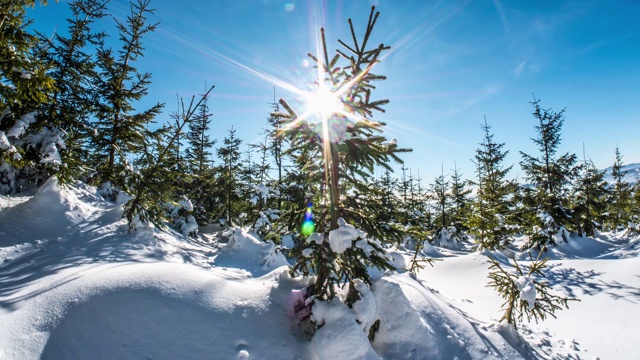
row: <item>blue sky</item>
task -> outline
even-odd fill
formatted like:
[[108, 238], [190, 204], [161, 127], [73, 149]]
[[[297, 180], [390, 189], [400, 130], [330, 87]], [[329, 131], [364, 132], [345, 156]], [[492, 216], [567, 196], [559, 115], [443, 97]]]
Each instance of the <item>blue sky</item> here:
[[[520, 151], [537, 154], [533, 142], [535, 121], [531, 114], [532, 92], [541, 99], [543, 108], [566, 109], [560, 153], [574, 152], [582, 159], [583, 143], [588, 157], [601, 169], [613, 164], [615, 146], [619, 146], [626, 163], [640, 162], [640, 26], [640, 2], [633, 0], [518, 1], [494, 0], [471, 1], [383, 0], [320, 1], [232, 0], [157, 0], [150, 3], [156, 12], [149, 20], [160, 23], [156, 32], [143, 39], [146, 56], [137, 63], [139, 70], [153, 73], [149, 97], [139, 105], [142, 109], [156, 102], [166, 103], [165, 114], [157, 120], [163, 123], [176, 108], [176, 93], [185, 98], [204, 91], [205, 82], [215, 85], [211, 101], [213, 137], [221, 140], [232, 125], [246, 144], [258, 142], [273, 100], [274, 79], [308, 90], [314, 73], [305, 61], [307, 53], [315, 51], [315, 41], [321, 25], [326, 28], [329, 49], [337, 49], [337, 39], [350, 40], [347, 18], [352, 17], [357, 31], [364, 32], [371, 4], [381, 12], [371, 42], [389, 44], [393, 49], [373, 71], [388, 77], [373, 94], [376, 99], [387, 98], [392, 102], [374, 119], [386, 122], [385, 134], [398, 140], [400, 146], [413, 148], [414, 152], [403, 156], [406, 165], [430, 183], [443, 167], [446, 174], [457, 164], [466, 178], [474, 178], [473, 155], [482, 139], [481, 124], [485, 115], [497, 140], [510, 150], [504, 165], [514, 165], [511, 177], [524, 176], [519, 169]], [[67, 0], [31, 11], [37, 29], [50, 33], [58, 23], [60, 32], [66, 28]], [[128, 10], [128, 1], [111, 0], [109, 10], [116, 18], [123, 19]], [[295, 104], [295, 95], [276, 84], [276, 95]], [[105, 19], [102, 26], [116, 36], [110, 19]]]

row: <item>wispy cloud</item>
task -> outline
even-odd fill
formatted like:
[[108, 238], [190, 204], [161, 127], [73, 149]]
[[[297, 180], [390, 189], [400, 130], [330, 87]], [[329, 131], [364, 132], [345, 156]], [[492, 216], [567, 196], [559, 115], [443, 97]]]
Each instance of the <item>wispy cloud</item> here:
[[522, 73], [525, 68], [527, 62], [526, 60], [521, 62], [520, 62], [513, 72], [516, 77], [519, 77]]
[[509, 34], [510, 32], [509, 26], [504, 8], [504, 7], [500, 1], [501, 0], [493, 0], [494, 5], [500, 17], [502, 24], [505, 33]]

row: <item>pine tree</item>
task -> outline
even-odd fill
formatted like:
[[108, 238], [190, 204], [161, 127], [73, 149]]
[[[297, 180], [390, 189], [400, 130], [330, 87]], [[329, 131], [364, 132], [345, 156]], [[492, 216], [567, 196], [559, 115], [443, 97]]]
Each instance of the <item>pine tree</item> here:
[[540, 155], [536, 157], [521, 152], [522, 160], [520, 164], [526, 175], [527, 180], [534, 188], [528, 193], [525, 200], [529, 215], [525, 232], [529, 238], [528, 247], [535, 247], [539, 250], [548, 244], [556, 244], [556, 236], [560, 236], [566, 240], [568, 236], [566, 228], [571, 226], [571, 211], [568, 207], [570, 186], [579, 171], [576, 155], [567, 153], [557, 158], [556, 154], [561, 140], [561, 130], [564, 120], [564, 109], [559, 112], [540, 108], [540, 100], [534, 98], [532, 104], [534, 108], [533, 116], [539, 122], [535, 127], [539, 137], [532, 139], [539, 149]]
[[190, 213], [180, 212], [176, 203], [182, 200], [189, 202], [181, 196], [185, 191], [178, 187], [176, 179], [183, 174], [177, 172], [177, 157], [174, 150], [174, 145], [185, 126], [195, 118], [197, 109], [203, 100], [213, 89], [212, 86], [194, 106], [195, 97], [192, 97], [188, 107], [182, 106], [177, 113], [175, 125], [171, 124], [163, 127], [146, 136], [150, 141], [142, 144], [143, 148], [142, 155], [138, 161], [140, 170], [133, 172], [128, 180], [129, 190], [132, 196], [130, 200], [125, 204], [123, 217], [127, 219], [130, 229], [135, 230], [142, 223], [150, 223], [160, 228], [164, 228], [168, 222], [172, 221], [174, 226], [182, 227], [190, 222], [194, 230], [181, 228], [185, 235], [198, 231], [195, 219], [183, 219], [182, 225], [175, 224], [179, 217], [185, 217], [190, 214], [192, 206], [179, 205]]
[[216, 172], [218, 174], [216, 188], [218, 192], [217, 196], [220, 206], [218, 214], [219, 217], [225, 225], [232, 226], [234, 222], [240, 214], [242, 197], [242, 194], [238, 192], [241, 184], [240, 178], [241, 170], [240, 157], [241, 159], [240, 146], [242, 140], [236, 137], [236, 130], [232, 127], [228, 132], [228, 136], [223, 139], [223, 146], [217, 149], [217, 155], [221, 162]]
[[[40, 171], [54, 171], [62, 184], [88, 175], [87, 161], [89, 151], [87, 142], [91, 135], [90, 128], [90, 117], [96, 111], [95, 101], [96, 89], [92, 84], [92, 80], [95, 76], [95, 62], [93, 56], [87, 52], [87, 48], [99, 44], [105, 36], [104, 32], [92, 32], [91, 27], [95, 21], [101, 19], [105, 14], [106, 0], [73, 0], [69, 5], [74, 18], [67, 19], [69, 36], [65, 37], [57, 33], [50, 37], [44, 34], [38, 34], [41, 45], [38, 53], [41, 58], [52, 66], [49, 76], [54, 80], [56, 89], [50, 103], [41, 111], [41, 116], [46, 122], [46, 130], [53, 135], [59, 132], [65, 146], [58, 149], [60, 158], [49, 162], [57, 168], [51, 169], [43, 169]], [[56, 144], [47, 144], [52, 152]]]
[[489, 249], [494, 249], [506, 246], [510, 242], [510, 238], [516, 229], [513, 217], [513, 207], [512, 200], [516, 187], [514, 183], [505, 179], [512, 166], [504, 167], [502, 164], [508, 152], [502, 149], [506, 143], [496, 143], [493, 139], [493, 135], [490, 131], [491, 127], [487, 124], [486, 119], [481, 127], [484, 133], [484, 139], [476, 151], [475, 160], [477, 180], [473, 184], [477, 186], [477, 196], [472, 205], [471, 214], [467, 223], [469, 230], [481, 247]]
[[466, 188], [467, 182], [462, 180], [462, 174], [459, 169], [454, 164], [453, 173], [450, 180], [451, 188], [451, 203], [452, 207], [451, 212], [451, 222], [456, 229], [463, 232], [467, 230], [465, 224], [465, 220], [469, 217], [471, 199], [470, 201], [469, 197], [471, 189]]
[[[329, 60], [323, 28], [321, 32], [321, 42], [319, 55], [309, 55], [317, 66], [319, 75], [317, 96], [332, 98], [336, 106], [320, 116], [320, 123], [312, 124], [299, 117], [283, 99], [281, 104], [287, 112], [285, 135], [293, 146], [312, 148], [322, 156], [311, 160], [321, 161], [322, 191], [314, 194], [313, 203], [319, 204], [322, 211], [317, 220], [317, 233], [312, 234], [303, 247], [311, 252], [305, 252], [292, 269], [293, 273], [301, 272], [305, 275], [316, 274], [316, 279], [312, 287], [311, 294], [322, 300], [334, 298], [337, 286], [349, 285], [347, 303], [351, 304], [357, 300], [356, 278], [370, 284], [367, 266], [373, 266], [383, 269], [392, 268], [378, 240], [370, 237], [383, 235], [386, 230], [372, 222], [366, 208], [353, 207], [360, 204], [357, 195], [369, 193], [368, 185], [375, 166], [389, 169], [388, 160], [400, 161], [397, 154], [402, 150], [379, 134], [384, 124], [370, 119], [374, 111], [382, 111], [388, 100], [371, 100], [371, 93], [374, 88], [372, 82], [386, 78], [372, 73], [373, 66], [380, 61], [380, 54], [390, 48], [381, 44], [372, 50], [367, 49], [371, 33], [379, 14], [372, 8], [363, 40], [359, 42], [351, 20], [349, 20], [353, 44], [340, 43], [346, 50], [339, 50], [333, 58]], [[339, 67], [337, 63], [341, 59], [348, 63]]]
[[446, 228], [449, 224], [450, 197], [449, 195], [450, 185], [449, 181], [445, 177], [444, 173], [442, 168], [442, 173], [434, 179], [434, 183], [430, 185], [432, 197], [435, 201], [434, 208], [435, 206], [435, 217], [434, 221], [439, 232]]
[[[149, 0], [138, 0], [138, 3], [131, 3], [131, 13], [127, 18], [126, 24], [116, 21], [122, 47], [116, 52], [100, 43], [97, 52], [98, 76], [94, 79], [99, 97], [96, 126], [97, 135], [93, 139], [94, 150], [92, 159], [96, 172], [91, 182], [99, 185], [109, 183], [122, 190], [126, 185], [126, 175], [129, 171], [128, 158], [133, 155], [140, 154], [144, 148], [146, 127], [160, 112], [163, 105], [157, 104], [149, 109], [139, 113], [134, 113], [134, 102], [147, 95], [151, 77], [151, 73], [140, 73], [133, 65], [138, 58], [143, 56], [142, 36], [156, 29], [157, 24], [147, 24], [147, 16], [153, 14], [153, 10], [149, 8]], [[114, 196], [113, 192], [107, 196]]]
[[[45, 147], [44, 152], [38, 140], [43, 137], [33, 136], [42, 130], [44, 123], [36, 118], [39, 109], [49, 103], [54, 89], [54, 80], [48, 76], [49, 66], [35, 55], [35, 50], [38, 45], [38, 38], [25, 29], [32, 23], [26, 19], [26, 8], [35, 6], [37, 1], [4, 1], [0, 6], [0, 193], [14, 193], [22, 191], [27, 187], [40, 184], [46, 179], [34, 170], [39, 165], [56, 159], [46, 157], [50, 153]], [[40, 1], [41, 5], [47, 1]]]
[[576, 227], [579, 235], [592, 237], [596, 236], [597, 230], [601, 228], [604, 220], [604, 215], [606, 208], [605, 200], [607, 196], [608, 192], [604, 178], [604, 172], [598, 170], [592, 162], [585, 159], [584, 163], [581, 169], [581, 173], [576, 182], [572, 198]]
[[214, 221], [213, 217], [217, 204], [213, 197], [216, 192], [215, 185], [213, 158], [213, 147], [217, 141], [211, 139], [209, 133], [212, 114], [210, 113], [208, 96], [203, 95], [199, 106], [193, 120], [189, 123], [186, 135], [187, 146], [185, 150], [184, 159], [186, 163], [187, 170], [190, 175], [190, 179], [188, 195], [193, 204], [195, 218], [198, 224], [207, 225]]
[[615, 152], [616, 158], [611, 173], [613, 181], [608, 209], [609, 217], [609, 229], [614, 230], [625, 229], [630, 221], [631, 185], [624, 180], [626, 173], [623, 169], [625, 165], [618, 147], [617, 146]]

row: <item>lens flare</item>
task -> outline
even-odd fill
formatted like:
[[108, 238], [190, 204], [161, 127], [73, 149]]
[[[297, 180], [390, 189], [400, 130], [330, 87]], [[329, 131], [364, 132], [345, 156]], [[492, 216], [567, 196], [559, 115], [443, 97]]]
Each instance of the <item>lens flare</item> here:
[[309, 203], [306, 210], [301, 228], [301, 231], [302, 235], [307, 236], [311, 235], [315, 230], [315, 225], [313, 221], [312, 204], [313, 203]]
[[306, 110], [311, 113], [320, 115], [321, 118], [324, 122], [334, 114], [343, 112], [343, 105], [338, 95], [325, 86], [319, 86], [316, 92], [310, 93], [306, 96]]

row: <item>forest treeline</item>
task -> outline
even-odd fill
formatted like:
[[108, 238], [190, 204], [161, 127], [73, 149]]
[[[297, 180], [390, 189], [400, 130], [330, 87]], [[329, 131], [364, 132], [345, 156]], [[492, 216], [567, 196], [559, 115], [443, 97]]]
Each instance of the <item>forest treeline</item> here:
[[[136, 62], [143, 54], [143, 37], [158, 26], [147, 21], [152, 11], [147, 0], [131, 3], [131, 12], [125, 22], [113, 22], [119, 40], [116, 48], [106, 46], [107, 33], [91, 30], [96, 21], [114, 21], [105, 15], [108, 1], [78, 0], [70, 2], [74, 17], [67, 20], [68, 32], [51, 36], [30, 31], [26, 8], [38, 5], [36, 1], [9, 2], [2, 5], [0, 114], [0, 191], [4, 194], [16, 194], [56, 176], [63, 183], [81, 181], [97, 186], [105, 199], [126, 201], [125, 215], [134, 227], [137, 220], [172, 226], [195, 236], [198, 225], [250, 225], [279, 242], [282, 234], [300, 234], [300, 224], [312, 202], [320, 215], [324, 200], [314, 201], [327, 181], [320, 178], [323, 155], [310, 145], [317, 139], [283, 136], [282, 127], [286, 120], [282, 105], [274, 100], [273, 109], [266, 109], [263, 142], [245, 145], [232, 127], [219, 145], [209, 136], [215, 124], [208, 107], [210, 87], [199, 99], [182, 100], [179, 107], [161, 127], [157, 125], [164, 104], [157, 104], [143, 111], [135, 111], [136, 103], [146, 96], [152, 75], [137, 68]], [[526, 234], [530, 240], [528, 246], [542, 246], [572, 232], [592, 237], [599, 231], [636, 227], [640, 205], [639, 185], [625, 183], [622, 156], [616, 147], [611, 183], [605, 183], [604, 176], [589, 159], [580, 159], [574, 154], [557, 154], [565, 112], [544, 109], [536, 98], [532, 101], [535, 138], [539, 153], [521, 155], [526, 186], [506, 177], [512, 165], [504, 164], [506, 145], [496, 140], [487, 121], [479, 128], [479, 146], [473, 158], [476, 168], [474, 181], [464, 181], [458, 168], [427, 182], [403, 166], [401, 174], [393, 174], [386, 161], [374, 161], [377, 172], [345, 171], [341, 204], [338, 210], [367, 212], [358, 226], [382, 241], [400, 242], [409, 234], [438, 241], [445, 237], [465, 241], [470, 236], [485, 249], [507, 245], [516, 234]], [[401, 162], [396, 153], [408, 151], [383, 138], [365, 140], [385, 147], [392, 160]]]

